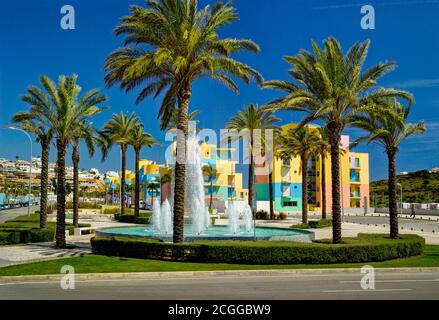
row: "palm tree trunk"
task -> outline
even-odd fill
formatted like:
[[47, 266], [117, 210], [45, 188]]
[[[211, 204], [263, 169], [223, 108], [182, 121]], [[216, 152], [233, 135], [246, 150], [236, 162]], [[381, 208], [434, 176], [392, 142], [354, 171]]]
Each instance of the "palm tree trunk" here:
[[388, 160], [388, 179], [389, 201], [390, 228], [390, 237], [393, 239], [398, 239], [399, 237], [398, 217], [397, 200], [397, 196], [396, 165], [396, 155], [397, 151], [393, 148], [387, 150]]
[[337, 129], [330, 130], [331, 157], [331, 165], [332, 187], [332, 208], [333, 230], [333, 244], [340, 244], [342, 241], [342, 233], [341, 210], [341, 193], [340, 186], [341, 188], [340, 175], [340, 149], [341, 135]]
[[249, 205], [252, 209], [253, 211], [253, 194], [254, 176], [254, 166], [253, 157], [251, 157], [248, 174], [249, 176], [249, 186], [248, 203]]
[[324, 151], [321, 155], [322, 162], [321, 163], [321, 192], [322, 198], [321, 202], [322, 208], [322, 219], [325, 220], [327, 219], [326, 200], [326, 161], [325, 163], [326, 157], [325, 153]]
[[254, 167], [253, 148], [253, 142], [254, 144], [253, 136], [253, 132], [250, 132], [251, 137], [250, 138], [250, 156], [249, 173], [248, 171], [249, 178], [248, 176], [249, 182], [249, 186], [248, 203], [249, 205], [252, 209], [254, 212], [253, 203], [253, 197], [254, 177]]
[[72, 156], [73, 168], [73, 223], [75, 228], [79, 228], [79, 203], [80, 199], [79, 192], [79, 166], [80, 158], [79, 149], [79, 145], [74, 145], [73, 148]]
[[180, 133], [177, 138], [177, 159], [175, 167], [174, 216], [174, 232], [173, 239], [174, 243], [183, 243], [184, 239], [184, 226], [185, 204], [185, 189], [186, 167], [186, 144], [188, 133], [188, 125], [187, 121], [188, 115], [189, 105], [192, 93], [192, 89], [190, 85], [186, 84], [179, 94], [178, 99], [179, 104], [178, 115], [178, 123], [177, 127]]
[[47, 226], [47, 213], [48, 191], [48, 185], [49, 161], [50, 143], [50, 139], [46, 139], [41, 141], [42, 153], [42, 162], [40, 182], [40, 195], [41, 193], [40, 200], [40, 228], [44, 230]]
[[213, 176], [211, 180], [210, 193], [210, 199], [209, 210], [212, 211], [213, 199]]
[[135, 148], [135, 194], [134, 198], [135, 204], [135, 216], [138, 217], [140, 216], [140, 171], [139, 167], [140, 157], [140, 153], [141, 149], [139, 148]]
[[271, 170], [268, 177], [269, 179], [269, 203], [270, 215], [270, 219], [273, 219], [274, 217], [274, 199], [273, 180], [273, 174]]
[[121, 165], [121, 187], [120, 185], [121, 191], [121, 215], [125, 215], [125, 207], [126, 203], [125, 199], [126, 187], [126, 181], [125, 177], [126, 173], [126, 152], [127, 146], [125, 145], [121, 145], [121, 152], [122, 150], [121, 160], [122, 164]]
[[307, 155], [303, 154], [301, 157], [302, 167], [302, 223], [307, 225], [308, 221], [308, 159]]
[[61, 139], [57, 139], [57, 213], [56, 236], [56, 248], [66, 248], [65, 227], [65, 208], [66, 194], [65, 185], [66, 181], [65, 177], [66, 173], [65, 167], [66, 157], [67, 142]]

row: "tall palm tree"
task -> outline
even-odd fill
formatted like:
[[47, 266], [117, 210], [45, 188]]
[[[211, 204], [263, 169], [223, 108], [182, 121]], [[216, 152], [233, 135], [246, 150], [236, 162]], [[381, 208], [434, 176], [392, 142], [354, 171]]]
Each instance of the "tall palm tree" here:
[[186, 137], [178, 137], [177, 163], [175, 170], [175, 187], [174, 212], [174, 243], [181, 243], [184, 239], [185, 185], [185, 140], [188, 134], [188, 126], [187, 122], [193, 82], [203, 76], [216, 80], [238, 93], [239, 89], [232, 77], [238, 78], [247, 83], [251, 81], [262, 82], [263, 78], [257, 71], [245, 64], [233, 59], [232, 54], [241, 51], [259, 52], [259, 46], [252, 41], [231, 38], [221, 39], [218, 32], [221, 27], [230, 24], [238, 19], [238, 15], [230, 2], [224, 3], [218, 1], [215, 5], [198, 9], [198, 0], [146, 0], [146, 7], [131, 6], [131, 15], [122, 18], [122, 23], [113, 31], [118, 35], [125, 35], [125, 46], [113, 52], [106, 60], [105, 70], [107, 74], [105, 78], [108, 87], [119, 83], [122, 89], [129, 91], [142, 86], [137, 99], [138, 104], [150, 96], [157, 97], [164, 93], [159, 115], [164, 130], [167, 126], [175, 106], [178, 105], [178, 128]]
[[[176, 131], [178, 127], [178, 108], [175, 108], [167, 125], [166, 126], [165, 130], [172, 131]], [[197, 130], [198, 130], [202, 129], [198, 127], [198, 125], [199, 121], [196, 121], [195, 118], [200, 115], [200, 111], [198, 110], [194, 110], [193, 112], [189, 113], [185, 121], [185, 123], [192, 122], [190, 121], [195, 121], [197, 124]]]
[[264, 108], [251, 104], [248, 106], [244, 106], [244, 111], [239, 111], [237, 116], [233, 117], [226, 126], [230, 130], [235, 130], [239, 132], [247, 129], [249, 137], [245, 137], [243, 134], [236, 137], [232, 137], [232, 140], [238, 138], [238, 139], [249, 138], [248, 144], [249, 150], [249, 169], [248, 173], [249, 175], [248, 179], [249, 189], [248, 203], [253, 209], [254, 183], [254, 173], [256, 150], [257, 147], [263, 147], [256, 144], [264, 142], [262, 141], [255, 141], [255, 134], [257, 129], [262, 131], [269, 130], [274, 130], [277, 128], [276, 124], [281, 120], [276, 117], [269, 111], [265, 111]]
[[150, 148], [154, 146], [156, 142], [152, 135], [144, 131], [144, 127], [141, 123], [134, 128], [132, 134], [130, 144], [134, 149], [135, 153], [135, 183], [134, 190], [135, 212], [135, 216], [138, 217], [140, 212], [140, 202], [139, 204], [140, 196], [140, 170], [139, 166], [140, 160], [140, 155], [142, 148], [146, 147]]
[[128, 147], [132, 141], [133, 134], [138, 124], [139, 120], [135, 113], [129, 114], [119, 113], [121, 114], [114, 114], [111, 120], [105, 124], [100, 133], [101, 139], [103, 138], [106, 142], [105, 147], [107, 153], [114, 143], [115, 144], [119, 145], [121, 150], [121, 176], [120, 180], [121, 196], [121, 215], [125, 215], [125, 209], [126, 177], [125, 179], [126, 171], [126, 153]]
[[65, 237], [65, 214], [66, 192], [66, 173], [65, 166], [67, 146], [71, 137], [71, 134], [78, 125], [85, 122], [93, 116], [101, 112], [104, 108], [97, 106], [107, 100], [106, 96], [100, 94], [99, 90], [95, 89], [86, 93], [81, 96], [81, 88], [77, 83], [77, 75], [66, 76], [61, 75], [56, 85], [49, 77], [45, 76], [40, 76], [40, 82], [46, 93], [35, 87], [30, 88], [27, 95], [23, 99], [31, 106], [28, 111], [29, 119], [35, 119], [42, 122], [52, 129], [53, 136], [56, 138], [57, 152], [57, 179], [56, 183], [57, 187], [57, 215], [56, 238], [56, 246], [60, 248], [64, 248], [66, 244]]
[[155, 193], [157, 193], [159, 188], [159, 185], [160, 183], [156, 181], [151, 182], [147, 183], [146, 188], [150, 194], [151, 198], [151, 206], [153, 206], [154, 198]]
[[349, 123], [351, 115], [373, 98], [384, 97], [394, 98], [399, 97], [411, 100], [411, 95], [406, 92], [393, 89], [386, 89], [382, 88], [376, 89], [377, 80], [395, 68], [395, 62], [379, 63], [364, 71], [364, 65], [370, 44], [369, 40], [361, 43], [357, 43], [344, 55], [340, 43], [334, 38], [330, 38], [324, 41], [324, 47], [320, 48], [316, 43], [312, 42], [313, 53], [302, 49], [298, 55], [284, 58], [292, 67], [289, 73], [294, 82], [282, 81], [269, 81], [264, 84], [265, 88], [277, 89], [287, 92], [286, 96], [271, 102], [267, 108], [269, 110], [286, 110], [301, 111], [308, 114], [302, 121], [302, 125], [318, 120], [325, 122], [328, 132], [331, 149], [332, 205], [333, 227], [333, 242], [337, 244], [342, 242], [341, 220], [340, 159], [340, 150], [342, 132]]
[[320, 136], [321, 141], [320, 146], [321, 171], [321, 199], [322, 217], [323, 221], [327, 219], [327, 215], [326, 188], [326, 160], [328, 152], [330, 152], [330, 148], [328, 131], [326, 127], [319, 127], [318, 129]]
[[301, 160], [302, 178], [302, 221], [304, 224], [308, 223], [308, 203], [309, 199], [308, 194], [308, 164], [310, 157], [319, 154], [322, 142], [318, 135], [307, 126], [289, 129], [287, 133], [279, 138], [279, 145], [280, 143], [279, 152], [282, 159], [290, 159], [294, 156], [300, 156]]
[[79, 204], [80, 196], [79, 191], [80, 187], [79, 182], [79, 174], [80, 152], [80, 144], [82, 140], [86, 143], [88, 152], [90, 157], [94, 157], [95, 147], [94, 149], [95, 133], [95, 129], [93, 129], [92, 125], [82, 122], [77, 125], [77, 127], [72, 130], [71, 134], [70, 143], [72, 147], [73, 178], [73, 223], [76, 228], [80, 227], [79, 226]]
[[[12, 118], [12, 122], [16, 123], [18, 127], [32, 134], [36, 137], [36, 141], [40, 143], [41, 147], [41, 164], [40, 187], [40, 228], [43, 229], [47, 227], [47, 212], [49, 177], [49, 158], [51, 142], [53, 138], [53, 131], [50, 122], [46, 119], [38, 120], [39, 115], [37, 114], [33, 115], [28, 112], [16, 113]], [[22, 100], [29, 103], [37, 108], [39, 107], [37, 101], [32, 98], [32, 94], [43, 94], [37, 89], [33, 87], [28, 89], [29, 95], [22, 97]], [[49, 98], [45, 97], [43, 98], [47, 99]]]
[[207, 176], [207, 182], [210, 183], [210, 199], [209, 208], [210, 212], [212, 210], [213, 200], [213, 183], [218, 173], [217, 169], [215, 168], [210, 164], [208, 165], [203, 166], [202, 171], [203, 169], [203, 174], [206, 178]]
[[367, 132], [367, 136], [359, 138], [352, 143], [353, 148], [363, 141], [369, 143], [375, 142], [381, 145], [385, 150], [388, 160], [388, 180], [389, 202], [390, 228], [390, 236], [393, 240], [399, 238], [397, 198], [396, 159], [400, 145], [403, 141], [416, 134], [423, 134], [425, 131], [425, 122], [420, 122], [416, 124], [407, 123], [408, 117], [412, 106], [405, 106], [391, 99], [381, 99], [375, 104], [365, 108], [363, 114], [357, 115], [351, 125], [356, 128], [359, 128]]

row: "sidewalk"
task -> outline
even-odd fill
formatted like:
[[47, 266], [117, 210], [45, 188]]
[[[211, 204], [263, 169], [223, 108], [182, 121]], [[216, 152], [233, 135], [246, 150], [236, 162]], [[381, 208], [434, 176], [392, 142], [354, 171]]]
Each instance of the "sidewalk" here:
[[[54, 248], [54, 243], [42, 243], [8, 246], [0, 246], [0, 267], [12, 265], [59, 259], [84, 256], [91, 253], [90, 239], [95, 235], [80, 236], [82, 237], [71, 236], [66, 239], [68, 246], [72, 246], [76, 249], [58, 249]], [[118, 226], [122, 227], [125, 226], [133, 226], [129, 224], [114, 222], [91, 222], [92, 226], [100, 228]]]

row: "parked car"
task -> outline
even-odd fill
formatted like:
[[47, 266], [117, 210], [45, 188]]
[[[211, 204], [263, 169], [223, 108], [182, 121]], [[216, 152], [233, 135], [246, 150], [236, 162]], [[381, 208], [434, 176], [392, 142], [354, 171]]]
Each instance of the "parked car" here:
[[140, 209], [145, 210], [152, 210], [152, 205], [144, 201], [140, 201]]

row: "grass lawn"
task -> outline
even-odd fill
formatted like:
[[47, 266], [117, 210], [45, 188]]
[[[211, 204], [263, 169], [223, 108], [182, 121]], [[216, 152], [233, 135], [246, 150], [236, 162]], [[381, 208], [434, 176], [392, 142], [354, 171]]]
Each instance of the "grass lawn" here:
[[[136, 259], [129, 259], [92, 255], [80, 257], [35, 263], [23, 265], [0, 268], [0, 276], [36, 275], [55, 274], [59, 274], [62, 266], [67, 265], [73, 266], [77, 274], [92, 273], [114, 273], [137, 272], [165, 272], [188, 271], [205, 271], [228, 270], [259, 270], [282, 269], [308, 269], [331, 268], [361, 268], [364, 264], [307, 265], [248, 265], [214, 264], [185, 263], [157, 261]], [[368, 264], [378, 268], [419, 267], [439, 267], [439, 246], [426, 245], [424, 256]]]

